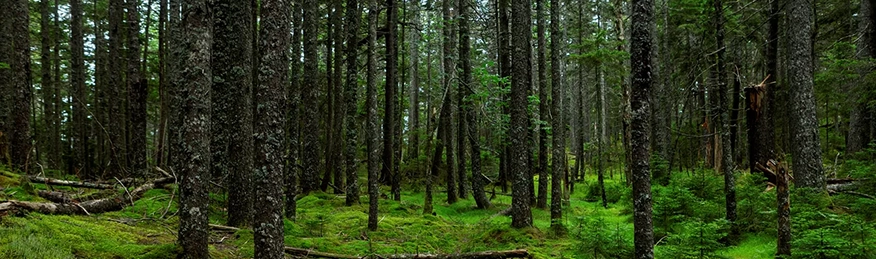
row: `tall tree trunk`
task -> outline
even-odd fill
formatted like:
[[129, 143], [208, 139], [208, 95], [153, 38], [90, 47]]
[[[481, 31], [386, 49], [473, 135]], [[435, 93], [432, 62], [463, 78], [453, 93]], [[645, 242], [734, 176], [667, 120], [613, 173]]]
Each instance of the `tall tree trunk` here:
[[9, 11], [5, 18], [8, 28], [10, 42], [6, 56], [11, 73], [9, 75], [11, 80], [7, 90], [11, 96], [12, 105], [7, 119], [12, 122], [7, 128], [9, 143], [9, 153], [13, 167], [26, 173], [30, 170], [29, 165], [33, 163], [31, 155], [31, 103], [32, 87], [31, 80], [29, 27], [30, 19], [28, 5], [28, 1], [22, 0], [11, 0], [5, 2], [6, 8], [2, 8]]
[[[774, 118], [779, 118], [784, 116], [779, 115], [775, 100], [776, 94], [778, 90], [777, 77], [778, 70], [777, 66], [778, 62], [778, 34], [780, 9], [779, 8], [779, 0], [769, 0], [769, 22], [766, 49], [766, 78], [765, 93], [760, 93], [759, 105], [759, 109], [751, 110], [754, 107], [748, 106], [748, 113], [754, 112], [752, 119], [747, 121], [749, 125], [748, 137], [749, 151], [749, 168], [751, 172], [760, 171], [755, 165], [758, 163], [765, 166], [769, 160], [775, 158], [775, 137]], [[772, 178], [775, 177], [773, 175], [762, 172]], [[770, 181], [775, 183], [775, 178]]]
[[780, 167], [777, 171], [777, 211], [777, 247], [776, 258], [790, 258], [791, 254], [791, 230], [790, 207], [789, 184], [789, 173], [784, 169], [784, 165], [780, 165]]
[[358, 89], [358, 66], [357, 62], [358, 52], [359, 30], [361, 14], [359, 6], [358, 0], [346, 0], [346, 16], [345, 20], [346, 40], [346, 84], [344, 88], [344, 104], [345, 122], [344, 126], [346, 137], [346, 147], [344, 156], [346, 176], [346, 205], [351, 206], [355, 204], [359, 204], [358, 167], [356, 160], [356, 153], [358, 141], [357, 124], [357, 117], [358, 101], [357, 97]]
[[714, 56], [715, 62], [712, 72], [712, 89], [709, 97], [713, 105], [712, 119], [715, 130], [719, 137], [719, 141], [716, 141], [716, 148], [720, 156], [716, 158], [719, 170], [724, 176], [725, 208], [725, 217], [730, 224], [730, 232], [727, 238], [732, 242], [738, 237], [738, 227], [735, 223], [737, 217], [736, 208], [736, 200], [735, 179], [733, 171], [733, 159], [730, 140], [730, 135], [728, 103], [728, 91], [725, 68], [724, 19], [724, 5], [722, 0], [713, 0], [715, 33], [716, 51]]
[[333, 174], [333, 191], [337, 194], [342, 194], [346, 190], [344, 182], [345, 163], [343, 158], [344, 150], [343, 126], [344, 116], [344, 102], [345, 94], [342, 79], [342, 69], [344, 62], [343, 52], [344, 40], [347, 35], [343, 28], [342, 17], [344, 16], [343, 1], [334, 1], [335, 5], [335, 17], [333, 21], [334, 25], [334, 47], [335, 51], [334, 56], [334, 74], [333, 83], [334, 89], [333, 108], [333, 123], [332, 128], [334, 151], [331, 158], [334, 162]]
[[153, 158], [155, 165], [161, 168], [165, 168], [166, 158], [167, 127], [169, 103], [167, 91], [167, 56], [166, 54], [168, 33], [167, 26], [167, 20], [168, 12], [167, 8], [168, 0], [160, 0], [158, 33], [159, 42], [158, 47], [158, 58], [159, 62], [158, 77], [159, 79], [158, 88], [160, 103], [160, 108], [158, 131], [158, 140], [156, 144], [155, 152]]
[[52, 117], [50, 141], [51, 151], [48, 156], [53, 162], [50, 167], [61, 169], [63, 163], [61, 157], [62, 153], [61, 132], [61, 117], [64, 112], [62, 109], [63, 105], [61, 95], [61, 89], [63, 85], [61, 74], [61, 58], [60, 54], [61, 48], [61, 42], [64, 38], [62, 30], [60, 25], [59, 0], [54, 0], [53, 10], [54, 14], [54, 23], [52, 27], [53, 33], [53, 53], [52, 57], [53, 63], [53, 71], [52, 73], [54, 77], [53, 81], [55, 85], [52, 103], [55, 111]]
[[129, 131], [128, 132], [130, 141], [128, 146], [127, 153], [129, 156], [129, 169], [134, 177], [144, 178], [148, 172], [146, 162], [146, 135], [147, 131], [146, 124], [147, 117], [146, 112], [147, 84], [141, 70], [140, 51], [140, 41], [139, 4], [139, 0], [126, 0], [128, 33], [127, 38], [127, 91], [128, 103], [127, 110]]
[[291, 73], [291, 78], [288, 91], [289, 101], [286, 108], [288, 112], [287, 124], [286, 128], [287, 136], [287, 160], [284, 174], [285, 194], [285, 217], [294, 221], [296, 217], [297, 204], [296, 197], [299, 188], [298, 184], [301, 158], [300, 153], [301, 144], [300, 141], [300, 111], [302, 82], [301, 79], [303, 75], [301, 69], [302, 14], [303, 16], [302, 0], [291, 0], [292, 11], [292, 20], [291, 55], [292, 59], [290, 67]]
[[[670, 152], [672, 108], [671, 106], [672, 92], [672, 87], [669, 82], [670, 75], [668, 67], [672, 65], [669, 61], [668, 54], [670, 53], [668, 35], [669, 25], [667, 20], [669, 9], [669, 0], [661, 0], [661, 14], [664, 19], [662, 27], [662, 37], [659, 37], [660, 45], [655, 44], [653, 53], [656, 66], [652, 68], [654, 73], [653, 77], [659, 81], [655, 86], [655, 94], [652, 99], [652, 102], [655, 106], [653, 110], [653, 151], [659, 158], [663, 162], [668, 163], [671, 158]], [[667, 167], [655, 168], [654, 177], [660, 185], [668, 185], [671, 168]], [[656, 27], [654, 33], [657, 34]]]
[[317, 105], [316, 87], [318, 83], [317, 42], [318, 28], [317, 24], [318, 16], [317, 11], [318, 5], [316, 0], [303, 0], [303, 22], [304, 60], [303, 83], [301, 87], [302, 111], [303, 115], [302, 119], [304, 123], [302, 130], [302, 135], [303, 148], [302, 160], [303, 172], [300, 183], [301, 189], [301, 194], [306, 195], [315, 190], [318, 185], [318, 180], [319, 156], [317, 152], [319, 144], [317, 134], [319, 125], [316, 117]]
[[[871, 142], [870, 121], [871, 119], [868, 113], [873, 109], [868, 109], [866, 90], [866, 83], [859, 82], [854, 90], [855, 95], [859, 97], [852, 103], [853, 107], [849, 116], [849, 128], [846, 146], [847, 153], [854, 153], [862, 150]], [[873, 17], [872, 10], [871, 1], [860, 1], [860, 7], [858, 13], [859, 18], [857, 32], [858, 36], [856, 56], [859, 60], [866, 60], [874, 56], [873, 50], [873, 46], [870, 46], [874, 36], [874, 30], [872, 22]], [[859, 72], [862, 81], [871, 70], [862, 68]]]
[[386, 176], [390, 177], [391, 190], [394, 200], [400, 201], [400, 192], [399, 173], [395, 164], [397, 152], [395, 149], [397, 136], [396, 132], [397, 116], [398, 83], [397, 70], [397, 57], [398, 53], [397, 48], [397, 9], [395, 0], [386, 0], [387, 15], [386, 22], [386, 27], [388, 32], [385, 36], [386, 65], [385, 96], [385, 105], [383, 125], [383, 140], [384, 144], [383, 155], [383, 169]]
[[[572, 180], [568, 183], [570, 187], [569, 192], [574, 192], [574, 184], [579, 178], [583, 179], [586, 169], [584, 166], [585, 156], [584, 145], [588, 142], [590, 134], [590, 119], [589, 115], [590, 113], [589, 104], [587, 96], [589, 93], [585, 89], [585, 69], [583, 61], [578, 61], [577, 74], [578, 78], [577, 87], [577, 96], [578, 100], [577, 109], [578, 119], [576, 143], [574, 149], [576, 153], [576, 164]], [[580, 46], [578, 48], [578, 55], [584, 55], [584, 4], [579, 3], [577, 17], [578, 21], [577, 28], [578, 26], [577, 42]]]
[[[408, 157], [407, 162], [416, 165], [418, 169], [420, 164], [419, 157], [420, 153], [419, 149], [420, 135], [420, 101], [419, 99], [420, 85], [419, 71], [420, 35], [416, 28], [411, 28], [409, 45], [410, 65], [410, 72], [409, 107], [408, 140], [409, 144], [407, 152]], [[414, 4], [413, 17], [413, 23], [420, 23], [420, 4]]]
[[[466, 120], [465, 124], [466, 128], [460, 131], [460, 139], [466, 138], [468, 140], [471, 153], [471, 162], [472, 172], [471, 176], [472, 194], [478, 208], [485, 209], [492, 206], [483, 189], [486, 184], [486, 177], [481, 173], [480, 144], [479, 124], [474, 111], [474, 82], [472, 78], [471, 53], [469, 21], [471, 14], [472, 2], [469, 0], [458, 0], [459, 42], [459, 52], [461, 71], [460, 96], [468, 96], [461, 99], [460, 106], [463, 109], [460, 115], [460, 120]], [[460, 179], [461, 182], [465, 182], [465, 179]], [[460, 156], [464, 153], [460, 151]]]
[[336, 14], [333, 10], [334, 5], [330, 3], [326, 5], [326, 12], [327, 18], [326, 23], [326, 34], [324, 41], [326, 50], [325, 59], [325, 79], [326, 87], [325, 89], [326, 97], [324, 101], [325, 113], [322, 117], [324, 122], [322, 130], [324, 137], [323, 157], [325, 162], [325, 166], [323, 172], [323, 177], [320, 186], [320, 190], [326, 191], [333, 175], [336, 162], [331, 158], [335, 152], [334, 147], [334, 131], [333, 127], [335, 118], [334, 110], [335, 108], [333, 100], [337, 94], [334, 90], [333, 57], [334, 24], [333, 21], [335, 18]]
[[70, 24], [71, 30], [70, 46], [71, 56], [71, 68], [70, 79], [73, 98], [73, 151], [75, 158], [72, 173], [81, 176], [89, 176], [91, 168], [89, 164], [90, 158], [88, 151], [88, 115], [86, 111], [88, 93], [87, 95], [85, 83], [84, 45], [83, 22], [82, 18], [83, 12], [81, 0], [70, 0], [70, 6], [71, 20]]
[[55, 30], [51, 27], [50, 6], [49, 0], [41, 0], [39, 4], [40, 10], [40, 88], [43, 110], [43, 126], [41, 130], [37, 130], [41, 136], [38, 140], [40, 144], [37, 148], [40, 152], [46, 154], [47, 164], [49, 168], [57, 168], [54, 153], [54, 133], [55, 127], [54, 123], [55, 111], [54, 95], [56, 86], [53, 82], [52, 71], [53, 67], [52, 62], [52, 54], [51, 47], [53, 46], [51, 33]]
[[529, 118], [527, 108], [528, 104], [527, 97], [531, 83], [530, 71], [531, 67], [531, 47], [530, 43], [531, 33], [530, 0], [514, 1], [512, 8], [513, 56], [514, 61], [510, 104], [511, 108], [510, 137], [511, 141], [509, 159], [509, 175], [513, 177], [512, 198], [512, 227], [519, 228], [532, 226], [532, 214], [530, 208], [530, 197], [529, 188], [531, 184], [531, 180], [528, 168], [531, 154], [529, 150], [528, 132]]
[[[498, 0], [498, 41], [499, 49], [498, 53], [499, 73], [502, 78], [510, 79], [512, 67], [511, 58], [511, 42], [510, 19], [510, 0]], [[501, 150], [500, 159], [499, 182], [502, 191], [507, 193], [507, 184], [510, 179], [510, 152], [508, 143], [510, 142], [510, 130], [504, 134], [500, 143]], [[503, 106], [502, 114], [510, 115], [510, 105]], [[510, 95], [506, 94], [502, 98], [510, 104]]]
[[564, 100], [563, 89], [562, 66], [560, 56], [560, 50], [562, 47], [562, 33], [560, 30], [561, 17], [559, 0], [551, 0], [551, 22], [550, 26], [551, 36], [551, 66], [552, 108], [551, 117], [553, 136], [552, 162], [551, 205], [551, 225], [555, 228], [562, 228], [562, 200], [564, 196], [563, 185], [563, 179], [565, 179], [566, 169], [565, 158], [566, 154], [565, 145], [565, 119], [563, 115]]
[[124, 62], [119, 57], [124, 57], [122, 47], [124, 38], [122, 24], [124, 14], [122, 5], [124, 4], [124, 0], [110, 0], [109, 5], [109, 60], [108, 65], [109, 77], [109, 81], [107, 85], [108, 111], [108, 121], [106, 129], [109, 133], [109, 145], [110, 167], [108, 168], [113, 176], [121, 176], [120, 173], [127, 171], [126, 154], [125, 120], [126, 116], [123, 109], [126, 98], [123, 90], [125, 85], [123, 73], [126, 70], [118, 68], [124, 67]]
[[653, 26], [654, 20], [654, 0], [632, 0], [631, 30], [631, 93], [630, 106], [632, 111], [631, 130], [632, 134], [630, 154], [634, 163], [630, 165], [632, 173], [634, 217], [634, 258], [641, 259], [653, 258], [653, 248], [654, 240], [652, 218], [652, 201], [650, 181], [650, 160], [649, 145], [650, 125], [649, 121], [650, 109], [648, 101], [653, 83], [651, 75], [652, 63], [651, 56], [654, 38]]
[[812, 1], [808, 0], [792, 1], [789, 7], [789, 22], [791, 26], [789, 30], [789, 82], [791, 86], [791, 118], [793, 126], [793, 141], [791, 151], [793, 159], [793, 170], [796, 185], [800, 187], [825, 188], [825, 181], [823, 173], [821, 146], [818, 133], [818, 122], [816, 117], [813, 74], [812, 46], [813, 8]]
[[[0, 130], [3, 134], [0, 137], [0, 162], [11, 165], [10, 156], [10, 138], [9, 134], [12, 132], [13, 126], [10, 119], [11, 117], [12, 105], [7, 105], [13, 103], [15, 94], [13, 86], [13, 73], [10, 67], [0, 69], [0, 102], [6, 105], [0, 105]], [[0, 18], [0, 42], [12, 42], [13, 36], [11, 25], [12, 21], [11, 15], [2, 15]], [[12, 44], [0, 44], [0, 61], [7, 65], [11, 65], [12, 53]], [[6, 10], [12, 10], [14, 1], [6, 1], [0, 4]]]
[[[247, 226], [253, 217], [252, 175], [253, 169], [253, 117], [251, 113], [253, 104], [252, 87], [252, 49], [251, 2], [235, 0], [218, 0], [213, 6], [214, 15], [213, 19], [214, 37], [212, 48], [211, 66], [213, 75], [212, 94], [212, 123], [211, 127], [212, 177], [224, 180], [223, 184], [228, 187], [227, 199], [228, 211], [227, 226]], [[261, 67], [267, 69], [279, 69], [264, 63]], [[263, 120], [266, 113], [258, 113]]]
[[598, 146], [598, 166], [597, 179], [603, 207], [607, 209], [607, 199], [604, 184], [604, 179], [606, 159], [606, 149], [609, 144], [607, 134], [607, 114], [606, 91], [607, 91], [606, 87], [604, 65], [600, 62], [598, 66], [599, 86], [600, 112], [599, 114], [600, 122]]
[[[550, 123], [557, 117], [550, 117], [551, 112], [548, 108], [548, 94], [546, 53], [545, 24], [544, 5], [546, 0], [536, 0], [537, 42], [537, 64], [539, 108], [539, 121], [545, 123]], [[538, 159], [538, 165], [536, 169], [539, 173], [538, 195], [535, 207], [542, 209], [547, 208], [548, 168], [548, 147], [547, 124], [539, 124]], [[551, 129], [556, 130], [556, 128]]]
[[[446, 173], [447, 201], [450, 205], [454, 203], [458, 200], [457, 193], [457, 179], [454, 168], [454, 162], [452, 144], [452, 140], [453, 130], [451, 126], [452, 119], [451, 110], [453, 106], [451, 89], [455, 68], [453, 61], [453, 53], [452, 28], [453, 18], [451, 10], [452, 0], [444, 0], [442, 7], [443, 57], [443, 84], [445, 91], [440, 118], [441, 122], [441, 127], [444, 132], [443, 136], [440, 140], [447, 150], [446, 159], [447, 168]], [[446, 115], [444, 108], [448, 109]]]
[[[284, 228], [282, 199], [285, 150], [285, 138], [286, 114], [284, 110], [286, 102], [286, 91], [288, 86], [289, 66], [289, 53], [291, 21], [291, 6], [288, 0], [262, 0], [261, 24], [260, 28], [261, 32], [258, 42], [259, 54], [259, 76], [254, 96], [259, 118], [254, 121], [255, 167], [254, 180], [255, 186], [254, 207], [261, 209], [253, 218], [253, 230], [255, 250], [255, 258], [284, 258]], [[241, 26], [246, 27], [248, 20], [241, 19]], [[240, 45], [246, 45], [247, 38], [242, 38]], [[249, 5], [245, 2], [241, 6]]]
[[211, 66], [211, 49], [213, 29], [211, 9], [206, 0], [182, 0], [183, 9], [181, 24], [183, 50], [180, 57], [183, 70], [180, 72], [178, 93], [180, 119], [178, 164], [182, 165], [175, 170], [181, 175], [180, 184], [180, 225], [178, 241], [183, 250], [182, 258], [209, 258], [208, 245], [209, 235], [208, 218], [209, 206], [208, 187], [211, 176], [210, 172], [211, 158], [210, 154], [211, 96], [212, 73]]
[[366, 133], [368, 172], [368, 193], [369, 199], [368, 222], [368, 229], [372, 231], [377, 230], [378, 214], [379, 185], [378, 181], [380, 166], [379, 136], [377, 104], [377, 86], [376, 78], [377, 62], [376, 55], [377, 25], [379, 13], [377, 5], [377, 0], [370, 0], [369, 3], [368, 26], [369, 24], [366, 82], [367, 80], [366, 99], [367, 118], [365, 127]]

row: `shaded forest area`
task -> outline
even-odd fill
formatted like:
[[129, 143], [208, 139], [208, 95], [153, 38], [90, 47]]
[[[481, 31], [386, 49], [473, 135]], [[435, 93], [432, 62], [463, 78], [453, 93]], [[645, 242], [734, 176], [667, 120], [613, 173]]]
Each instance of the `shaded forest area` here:
[[757, 258], [876, 258], [876, 6], [874, 0], [343, 0], [2, 0], [0, 18], [0, 258]]

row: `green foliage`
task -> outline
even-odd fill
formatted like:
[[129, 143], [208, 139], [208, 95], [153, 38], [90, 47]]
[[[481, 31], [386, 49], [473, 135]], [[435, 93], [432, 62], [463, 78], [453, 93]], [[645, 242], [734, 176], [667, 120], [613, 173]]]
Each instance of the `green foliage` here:
[[717, 258], [716, 252], [724, 246], [718, 241], [722, 239], [727, 235], [729, 227], [728, 221], [721, 219], [706, 222], [699, 219], [694, 219], [679, 224], [679, 228], [675, 233], [671, 234], [666, 237], [666, 245], [657, 250], [657, 258]]
[[10, 65], [8, 63], [0, 62], [0, 69], [9, 69], [10, 67]]
[[[608, 203], [615, 203], [620, 202], [625, 193], [631, 192], [631, 189], [622, 183], [614, 181], [605, 181], [605, 187], [606, 199]], [[592, 183], [587, 185], [586, 194], [586, 200], [592, 202], [601, 202], [601, 191], [597, 183]]]
[[622, 226], [618, 223], [611, 225], [607, 224], [603, 217], [579, 217], [575, 235], [578, 241], [577, 248], [578, 252], [575, 258], [631, 258], [633, 255], [633, 242], [629, 235], [632, 229], [627, 229], [628, 225]]

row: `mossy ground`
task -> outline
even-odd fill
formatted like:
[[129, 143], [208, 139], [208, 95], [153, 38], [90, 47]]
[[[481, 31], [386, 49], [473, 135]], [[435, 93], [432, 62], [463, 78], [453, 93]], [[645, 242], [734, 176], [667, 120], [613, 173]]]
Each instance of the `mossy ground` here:
[[[285, 228], [287, 246], [354, 255], [402, 253], [447, 253], [526, 248], [538, 258], [590, 258], [579, 251], [580, 242], [576, 237], [583, 231], [593, 231], [582, 228], [580, 222], [588, 218], [598, 218], [612, 228], [623, 229], [629, 241], [632, 235], [632, 225], [627, 206], [622, 202], [611, 204], [606, 210], [597, 202], [587, 201], [586, 192], [589, 184], [595, 184], [595, 177], [588, 177], [586, 183], [579, 183], [569, 203], [564, 209], [564, 224], [567, 228], [566, 233], [556, 233], [550, 229], [549, 210], [533, 209], [534, 228], [516, 229], [510, 227], [510, 216], [493, 216], [510, 205], [511, 197], [499, 195], [492, 200], [494, 207], [487, 210], [476, 209], [474, 202], [470, 197], [451, 205], [445, 203], [446, 194], [436, 193], [434, 215], [422, 215], [423, 192], [403, 192], [401, 202], [380, 199], [379, 226], [377, 231], [367, 231], [367, 197], [363, 196], [361, 205], [346, 207], [342, 196], [323, 193], [315, 193], [299, 200], [298, 219], [294, 222], [287, 220]], [[175, 194], [171, 185], [169, 189], [157, 189], [147, 192], [143, 198], [121, 211], [87, 216], [60, 216], [32, 213], [25, 215], [11, 215], [0, 217], [0, 258], [174, 258], [180, 250], [175, 244], [177, 225]], [[245, 229], [232, 233], [214, 232], [211, 238], [211, 252], [214, 258], [251, 258], [253, 254], [252, 231]], [[721, 255], [731, 258], [771, 258], [774, 251], [774, 237], [746, 236], [739, 245], [719, 251]], [[0, 193], [0, 199], [43, 200], [33, 195], [16, 179], [0, 176], [0, 181], [5, 189]], [[216, 208], [210, 216], [211, 223], [224, 224], [224, 211]], [[222, 204], [222, 196], [214, 196], [215, 205]], [[622, 181], [616, 177], [606, 181], [610, 184]], [[31, 184], [31, 188], [46, 188], [39, 184]]]

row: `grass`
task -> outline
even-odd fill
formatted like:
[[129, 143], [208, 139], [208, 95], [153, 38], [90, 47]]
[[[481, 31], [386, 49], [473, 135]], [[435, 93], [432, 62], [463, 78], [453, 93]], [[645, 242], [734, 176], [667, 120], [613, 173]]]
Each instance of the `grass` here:
[[[622, 201], [602, 209], [601, 202], [588, 202], [585, 196], [588, 184], [595, 184], [595, 177], [588, 175], [587, 182], [576, 185], [576, 192], [564, 210], [563, 224], [569, 229], [567, 234], [554, 233], [550, 228], [550, 214], [548, 210], [532, 209], [534, 228], [516, 229], [510, 227], [511, 217], [493, 215], [510, 206], [510, 197], [500, 195], [493, 199], [493, 209], [478, 210], [470, 197], [451, 205], [445, 203], [446, 195], [436, 191], [434, 215], [422, 215], [423, 192], [403, 192], [401, 202], [384, 199], [379, 200], [379, 222], [377, 231], [367, 231], [367, 197], [363, 196], [360, 205], [344, 206], [344, 197], [323, 193], [315, 193], [299, 200], [298, 220], [285, 222], [285, 244], [289, 246], [328, 252], [355, 255], [405, 253], [449, 253], [526, 248], [537, 258], [589, 258], [579, 254], [578, 248], [581, 244], [576, 237], [586, 229], [580, 227], [583, 219], [598, 218], [611, 228], [631, 230], [632, 225], [627, 206]], [[175, 213], [177, 194], [168, 189], [155, 189], [146, 193], [142, 199], [121, 211], [89, 216], [64, 216], [33, 214], [0, 217], [0, 258], [174, 258], [179, 251], [175, 243], [178, 220]], [[211, 253], [214, 258], [251, 258], [253, 254], [252, 230], [243, 229], [234, 233], [213, 233], [211, 237]], [[767, 236], [748, 236], [737, 246], [721, 250], [719, 254], [731, 258], [772, 258], [774, 239]], [[42, 200], [32, 195], [16, 180], [0, 176], [0, 184], [4, 184], [0, 198]], [[215, 208], [210, 215], [210, 223], [223, 224], [225, 211]], [[214, 205], [222, 204], [223, 196], [213, 196]], [[622, 181], [616, 177], [605, 180], [610, 184]], [[31, 184], [31, 188], [41, 189], [46, 187], [39, 184]], [[625, 231], [630, 241], [633, 231]]]

